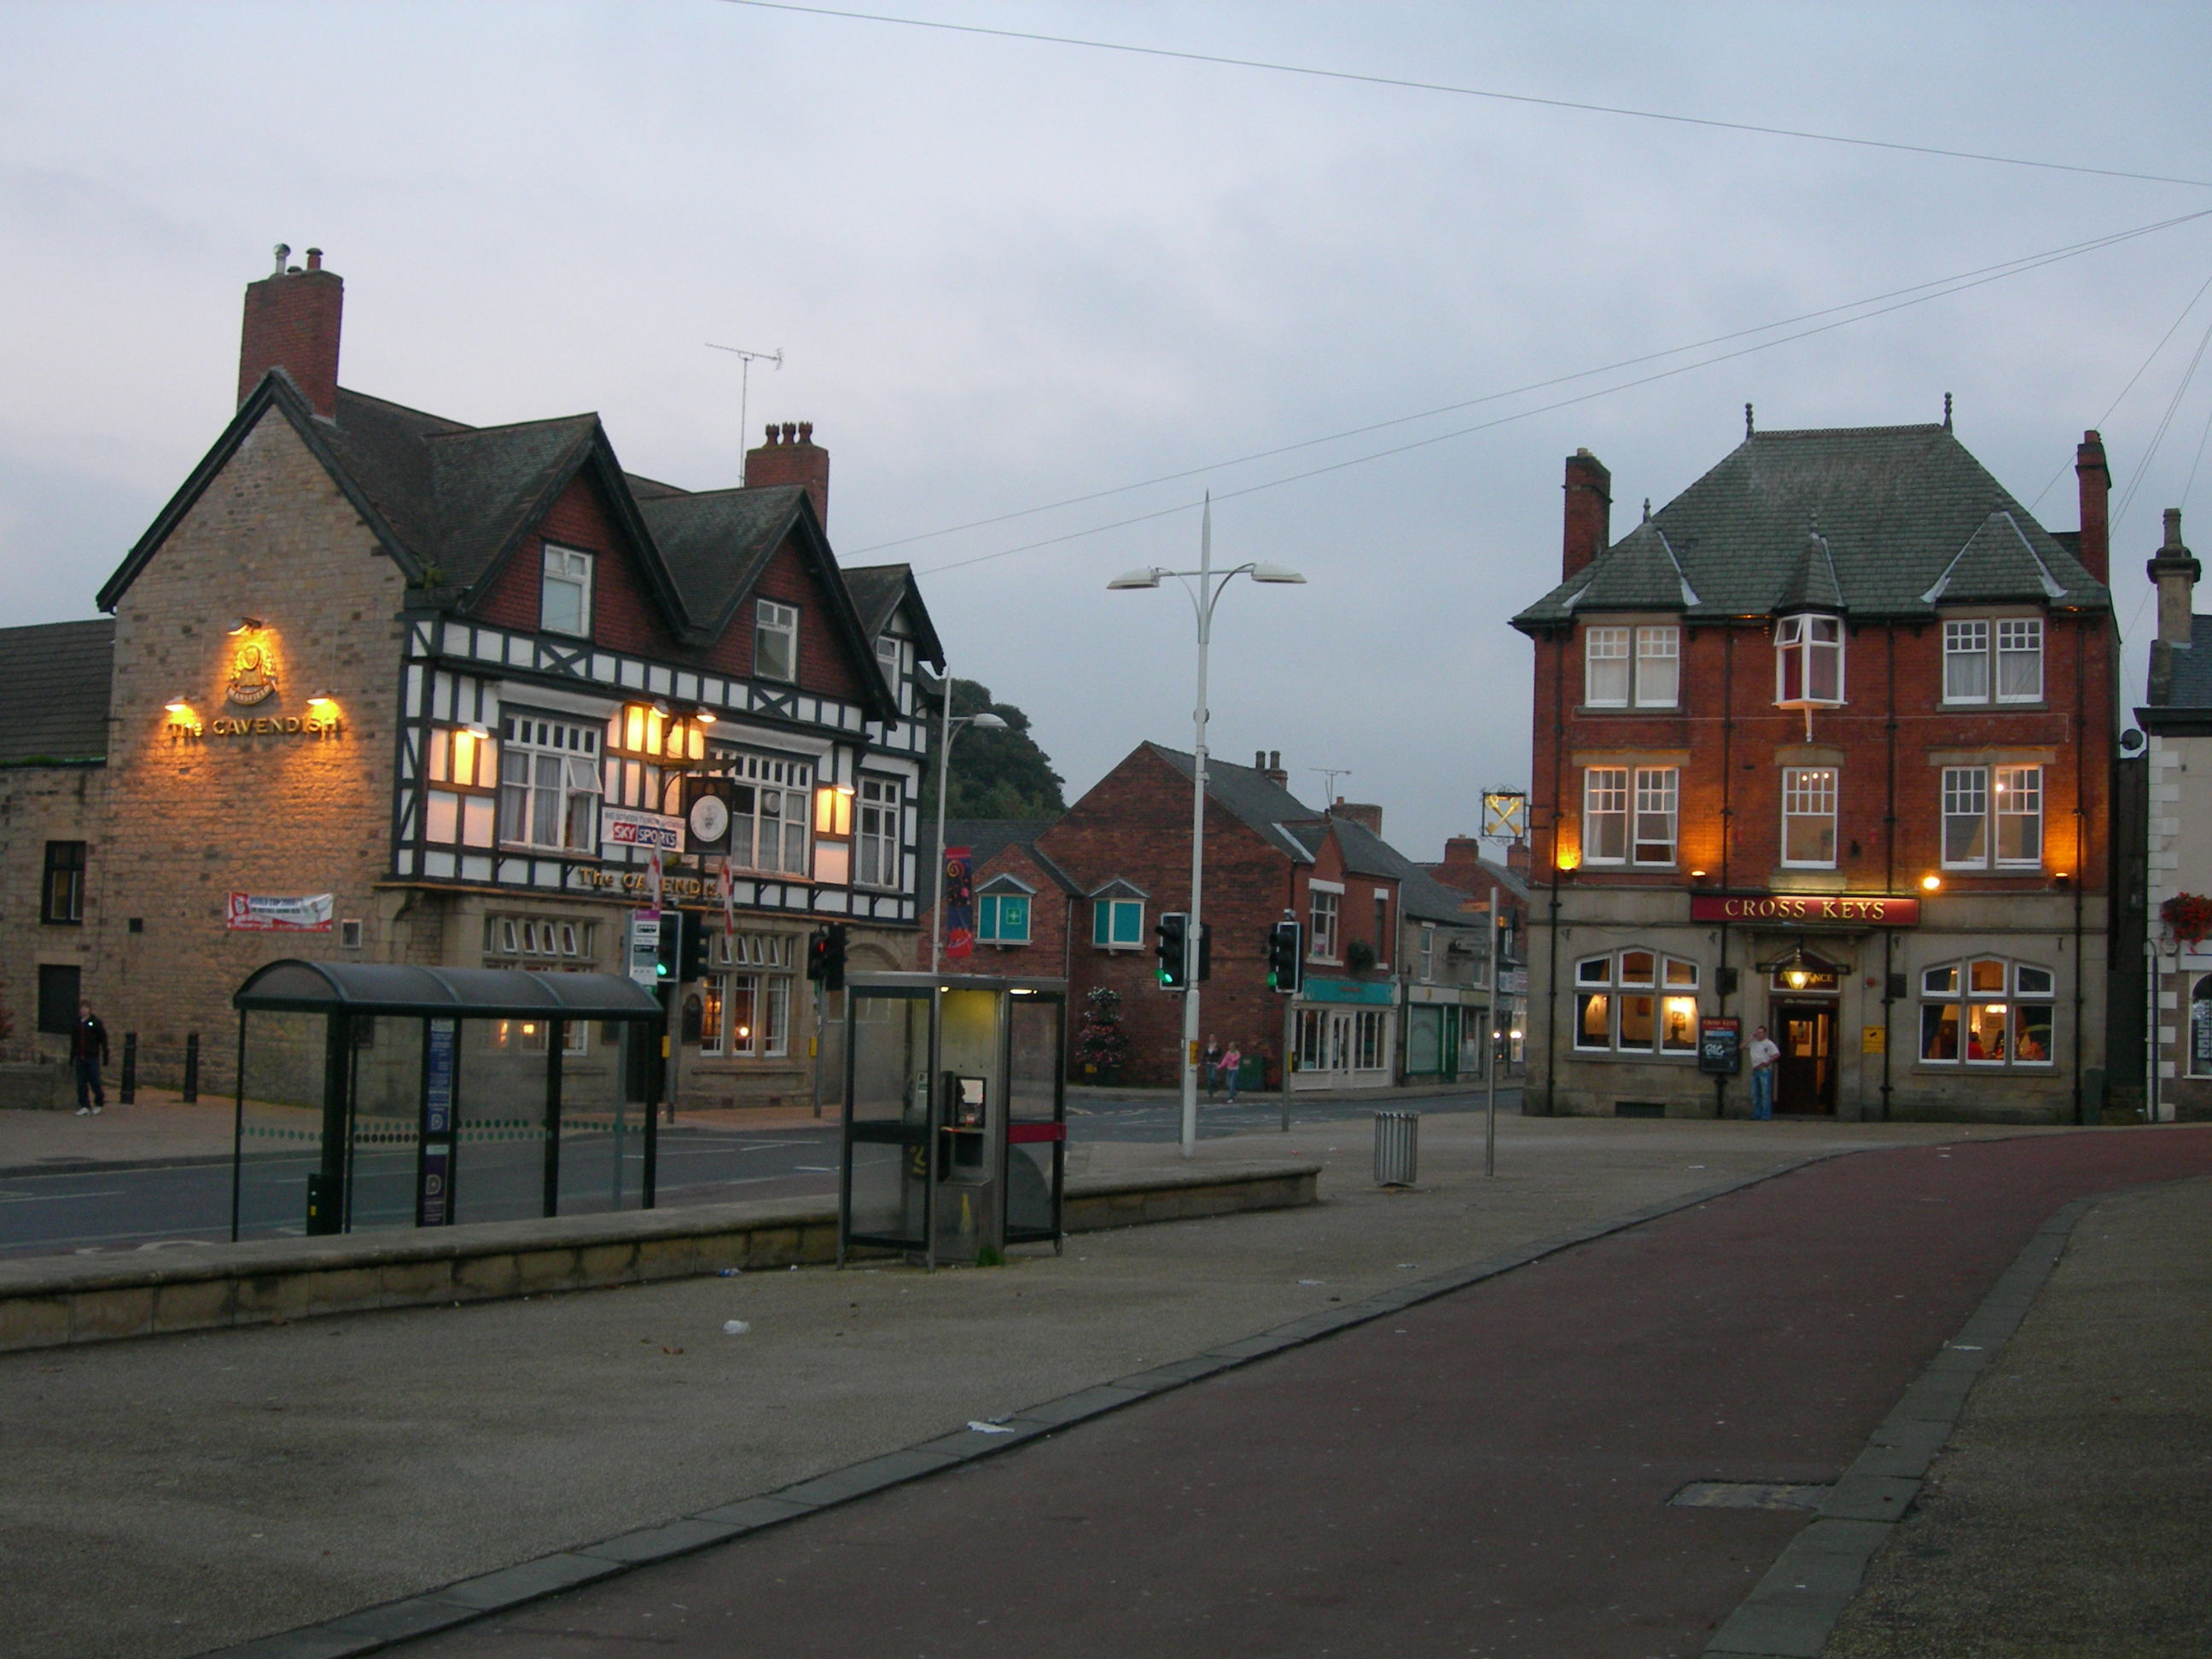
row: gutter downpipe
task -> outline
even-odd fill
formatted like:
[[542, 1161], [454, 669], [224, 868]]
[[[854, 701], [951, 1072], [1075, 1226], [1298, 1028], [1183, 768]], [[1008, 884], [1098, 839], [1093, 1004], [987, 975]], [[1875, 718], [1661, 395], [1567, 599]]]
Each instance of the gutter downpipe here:
[[[1554, 722], [1554, 748], [1552, 785], [1551, 868], [1549, 881], [1549, 949], [1547, 956], [1546, 1084], [1544, 1116], [1556, 1116], [1556, 1076], [1559, 1050], [1557, 1025], [1561, 867], [1559, 864], [1559, 831], [1562, 811], [1561, 795], [1565, 737], [1564, 703], [1565, 637], [1558, 633], [1553, 634]], [[1498, 994], [1494, 985], [1492, 993], [1494, 1006]]]
[[[1895, 623], [1893, 619], [1886, 624], [1887, 723], [1886, 729], [1885, 894], [1894, 893], [1896, 855], [1896, 767], [1897, 762], [1896, 654]], [[1882, 1121], [1891, 1121], [1893, 1087], [1893, 989], [1894, 929], [1883, 928], [1883, 975], [1882, 1000], [1883, 1048], [1881, 1090]]]
[[2076, 714], [2074, 736], [2076, 756], [2076, 787], [2074, 813], [2076, 831], [2073, 892], [2074, 962], [2073, 973], [2074, 1041], [2071, 1068], [2075, 1122], [2078, 1126], [2087, 1121], [2082, 1085], [2082, 1043], [2085, 1024], [2084, 971], [2081, 953], [2084, 923], [2084, 895], [2087, 817], [2085, 797], [2087, 772], [2086, 682], [2087, 625], [2076, 611]]
[[[1723, 665], [1722, 727], [1722, 783], [1720, 815], [1723, 827], [1723, 842], [1720, 863], [1721, 890], [1727, 893], [1731, 888], [1730, 864], [1733, 834], [1733, 659], [1735, 632], [1732, 622], [1723, 622]], [[1727, 971], [1729, 925], [1724, 919], [1720, 925], [1720, 944], [1716, 984], [1723, 983]], [[1724, 1119], [1727, 1083], [1725, 1076], [1716, 1074], [1716, 1120]], [[1719, 1013], [1727, 1015], [1729, 995], [1723, 989], [1718, 995]]]

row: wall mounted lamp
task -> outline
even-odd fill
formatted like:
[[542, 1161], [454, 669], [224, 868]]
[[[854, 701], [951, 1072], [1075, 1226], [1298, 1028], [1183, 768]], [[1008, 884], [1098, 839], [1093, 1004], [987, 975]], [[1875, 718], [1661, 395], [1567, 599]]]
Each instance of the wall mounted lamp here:
[[228, 632], [232, 635], [235, 636], [262, 630], [265, 625], [261, 618], [251, 616], [242, 616], [236, 625]]
[[1923, 891], [1931, 894], [1940, 890], [1942, 885], [1942, 877], [1931, 873], [1923, 877], [1919, 884]]

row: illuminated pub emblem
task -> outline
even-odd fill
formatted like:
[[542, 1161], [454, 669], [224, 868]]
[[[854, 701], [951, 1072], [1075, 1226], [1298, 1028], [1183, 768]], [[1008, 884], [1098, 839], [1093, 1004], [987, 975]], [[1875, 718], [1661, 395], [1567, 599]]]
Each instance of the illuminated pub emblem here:
[[240, 706], [255, 706], [276, 693], [278, 688], [272, 651], [257, 631], [241, 639], [235, 651], [227, 689], [228, 702]]

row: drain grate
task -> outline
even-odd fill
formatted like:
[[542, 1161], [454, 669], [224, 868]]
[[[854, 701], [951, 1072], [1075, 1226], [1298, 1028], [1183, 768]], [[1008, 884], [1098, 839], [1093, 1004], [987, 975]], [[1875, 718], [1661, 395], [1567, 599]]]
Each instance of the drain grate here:
[[1818, 1510], [1830, 1489], [1827, 1485], [1765, 1481], [1691, 1481], [1668, 1500], [1674, 1506], [1770, 1510]]

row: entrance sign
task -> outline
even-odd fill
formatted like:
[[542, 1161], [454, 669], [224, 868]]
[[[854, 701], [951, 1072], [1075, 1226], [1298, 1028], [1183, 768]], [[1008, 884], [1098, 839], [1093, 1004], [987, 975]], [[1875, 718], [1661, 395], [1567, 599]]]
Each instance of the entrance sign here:
[[1692, 921], [1749, 921], [1795, 925], [1853, 925], [1875, 927], [1908, 927], [1918, 924], [1920, 902], [1917, 898], [1881, 896], [1792, 894], [1716, 895], [1694, 893], [1691, 897]]
[[1718, 1076], [1737, 1075], [1741, 1066], [1741, 1019], [1735, 1017], [1705, 1017], [1699, 1021], [1698, 1070], [1703, 1073]]

